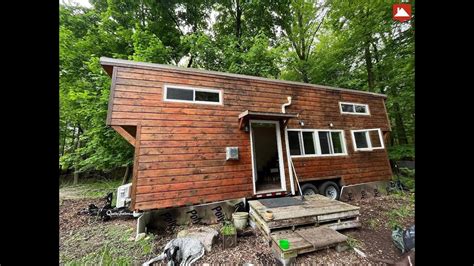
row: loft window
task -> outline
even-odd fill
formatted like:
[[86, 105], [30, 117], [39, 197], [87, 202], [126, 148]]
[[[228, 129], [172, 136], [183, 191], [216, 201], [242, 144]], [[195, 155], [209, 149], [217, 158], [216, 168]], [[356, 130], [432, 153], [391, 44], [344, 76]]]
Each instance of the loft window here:
[[343, 114], [347, 114], [366, 115], [370, 115], [369, 108], [367, 104], [350, 103], [346, 102], [339, 102], [340, 106], [340, 112]]
[[351, 130], [354, 148], [355, 151], [370, 151], [376, 149], [383, 149], [384, 145], [381, 130], [379, 129], [366, 129], [362, 130]]
[[205, 104], [222, 104], [223, 101], [222, 96], [222, 90], [211, 89], [195, 88], [177, 86], [167, 85], [164, 88], [164, 100], [174, 102], [189, 102]]
[[347, 155], [343, 134], [343, 130], [328, 130], [306, 129], [303, 130], [288, 130], [288, 136], [290, 155], [297, 157], [327, 156], [342, 155]]

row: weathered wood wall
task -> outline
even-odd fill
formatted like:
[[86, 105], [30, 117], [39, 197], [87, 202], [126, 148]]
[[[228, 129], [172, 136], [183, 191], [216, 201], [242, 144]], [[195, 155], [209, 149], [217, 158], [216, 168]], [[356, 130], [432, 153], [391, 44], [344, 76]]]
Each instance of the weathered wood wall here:
[[[251, 155], [249, 134], [238, 129], [238, 115], [246, 110], [265, 112], [281, 112], [281, 105], [287, 101], [287, 96], [293, 96], [292, 105], [287, 108], [287, 112], [298, 113], [305, 124], [304, 128], [329, 129], [328, 123], [334, 123], [333, 129], [343, 129], [347, 148], [349, 154], [345, 156], [307, 158], [295, 158], [294, 162], [300, 181], [341, 175], [345, 184], [389, 179], [391, 174], [386, 151], [354, 152], [349, 129], [380, 128], [384, 131], [389, 131], [389, 126], [382, 97], [346, 91], [339, 91], [327, 89], [317, 89], [304, 85], [289, 85], [276, 82], [255, 80], [201, 73], [189, 73], [168, 69], [149, 69], [137, 67], [115, 66], [112, 85], [112, 91], [108, 120], [108, 125], [139, 125], [135, 148], [136, 152], [132, 207], [137, 210], [142, 210], [202, 203], [227, 199], [253, 196]], [[223, 105], [211, 105], [188, 103], [163, 102], [163, 84], [182, 85], [196, 87], [223, 89]], [[369, 104], [371, 116], [342, 115], [339, 110], [339, 100]], [[239, 146], [240, 161], [225, 161], [225, 150], [227, 146]], [[290, 184], [283, 130], [281, 130], [287, 188], [290, 192]], [[288, 128], [300, 128], [298, 121], [293, 120], [288, 124]]]

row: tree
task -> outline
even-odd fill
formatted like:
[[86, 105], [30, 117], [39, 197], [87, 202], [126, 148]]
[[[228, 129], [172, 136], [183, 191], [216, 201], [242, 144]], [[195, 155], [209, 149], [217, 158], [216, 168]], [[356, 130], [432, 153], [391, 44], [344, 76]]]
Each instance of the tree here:
[[311, 66], [310, 65], [309, 59], [312, 55], [316, 43], [317, 35], [320, 30], [328, 11], [324, 2], [320, 2], [313, 0], [290, 0], [287, 6], [283, 5], [279, 5], [277, 11], [278, 20], [277, 21], [281, 27], [285, 36], [289, 41], [294, 52], [289, 54], [291, 56], [297, 60], [290, 60], [292, 67], [298, 74], [301, 80], [306, 83], [310, 82], [309, 70]]

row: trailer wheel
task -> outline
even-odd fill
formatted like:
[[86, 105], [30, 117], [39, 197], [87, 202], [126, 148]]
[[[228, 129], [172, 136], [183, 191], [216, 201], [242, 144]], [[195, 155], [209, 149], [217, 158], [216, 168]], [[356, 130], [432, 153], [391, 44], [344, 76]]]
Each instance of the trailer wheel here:
[[301, 188], [303, 195], [312, 195], [319, 194], [317, 187], [312, 184], [308, 183], [305, 183]]
[[339, 199], [340, 193], [340, 189], [338, 185], [335, 182], [331, 181], [326, 181], [319, 186], [319, 190], [320, 194], [329, 198], [332, 199], [336, 200]]

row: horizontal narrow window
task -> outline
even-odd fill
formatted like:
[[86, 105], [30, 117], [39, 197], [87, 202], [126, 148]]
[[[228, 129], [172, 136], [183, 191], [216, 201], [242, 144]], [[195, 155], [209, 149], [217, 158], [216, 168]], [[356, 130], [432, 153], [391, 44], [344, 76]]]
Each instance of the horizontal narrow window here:
[[164, 93], [164, 101], [185, 102], [190, 102], [208, 104], [222, 104], [222, 91], [220, 90], [209, 89], [195, 88], [182, 87], [178, 86], [174, 86], [168, 85], [170, 86], [165, 86]]
[[380, 129], [369, 129], [365, 130], [351, 130], [353, 139], [354, 150], [364, 150], [383, 149], [384, 145], [382, 136], [381, 131]]
[[171, 88], [171, 87], [167, 89], [167, 99], [183, 100], [188, 101], [193, 101], [193, 95], [194, 91], [192, 90], [185, 89]]
[[215, 92], [201, 91], [195, 91], [195, 100], [197, 101], [201, 101], [214, 102], [219, 103], [220, 100], [219, 97], [220, 94]]
[[340, 110], [342, 114], [351, 114], [368, 115], [370, 114], [369, 111], [368, 105], [366, 104], [351, 103], [345, 102], [340, 102]]
[[302, 130], [288, 130], [288, 136], [290, 155], [297, 156], [315, 156], [338, 155], [345, 155], [346, 153], [345, 143], [342, 130], [327, 130], [307, 129]]

